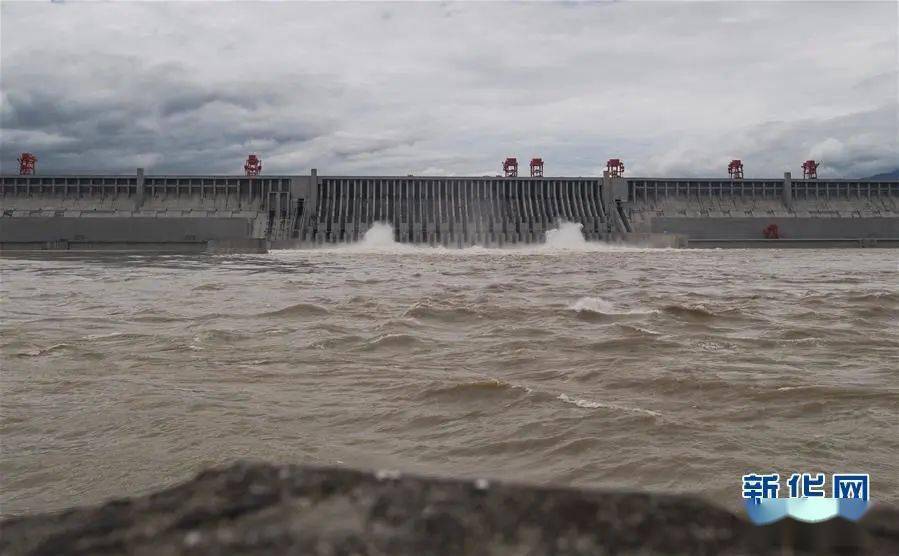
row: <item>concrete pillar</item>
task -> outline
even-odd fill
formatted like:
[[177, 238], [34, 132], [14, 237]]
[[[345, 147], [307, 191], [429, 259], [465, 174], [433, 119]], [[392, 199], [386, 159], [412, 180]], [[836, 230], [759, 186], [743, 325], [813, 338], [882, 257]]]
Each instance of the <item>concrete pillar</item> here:
[[136, 194], [134, 202], [134, 210], [135, 212], [140, 210], [144, 202], [144, 168], [136, 168]]
[[321, 224], [321, 208], [319, 204], [319, 192], [317, 170], [312, 168], [310, 174], [308, 197], [304, 202], [304, 211], [311, 213], [309, 217], [306, 217], [306, 222], [310, 230]]
[[792, 193], [791, 176], [791, 172], [784, 172], [783, 191], [783, 202], [788, 208], [792, 208], [792, 202], [793, 198]]
[[604, 171], [602, 184], [603, 190], [602, 198], [604, 205], [604, 213], [606, 221], [605, 228], [607, 232], [625, 232], [626, 230], [617, 213], [617, 200], [627, 204], [629, 197], [628, 184], [626, 179], [622, 177], [614, 177], [610, 176], [608, 171]]
[[605, 223], [605, 230], [608, 234], [612, 232], [612, 213], [613, 207], [611, 191], [612, 193], [612, 179], [608, 170], [603, 171], [601, 197], [602, 199]]

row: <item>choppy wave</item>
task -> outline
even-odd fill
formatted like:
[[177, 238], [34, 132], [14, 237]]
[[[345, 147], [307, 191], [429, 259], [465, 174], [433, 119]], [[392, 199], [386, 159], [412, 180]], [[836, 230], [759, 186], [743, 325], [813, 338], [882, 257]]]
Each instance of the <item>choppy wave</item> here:
[[613, 303], [605, 299], [598, 297], [581, 297], [568, 307], [571, 310], [578, 313], [601, 315], [647, 315], [656, 313], [657, 311], [640, 307], [632, 308], [620, 307]]
[[660, 417], [661, 413], [654, 411], [641, 408], [628, 406], [573, 397], [563, 393], [557, 398], [566, 403], [571, 404], [584, 409], [605, 409], [609, 410], [643, 414], [655, 417]]
[[409, 349], [422, 346], [426, 343], [422, 339], [410, 334], [401, 334], [390, 333], [380, 335], [366, 342], [362, 348], [368, 350], [389, 349], [398, 350]]
[[495, 396], [515, 392], [529, 393], [530, 389], [524, 386], [512, 384], [505, 381], [493, 378], [485, 378], [465, 382], [441, 385], [429, 388], [421, 394], [425, 397], [455, 397], [471, 399], [472, 397]]
[[616, 325], [623, 330], [645, 336], [655, 337], [663, 335], [663, 333], [644, 327], [638, 326], [631, 324], [618, 322]]
[[878, 304], [886, 304], [895, 306], [899, 304], [899, 292], [893, 291], [877, 291], [875, 292], [869, 292], [853, 294], [848, 296], [847, 300], [851, 302], [872, 302]]
[[224, 289], [228, 286], [218, 283], [205, 283], [207, 284], [202, 284], [192, 288], [197, 291], [219, 291]]
[[189, 318], [184, 316], [173, 313], [168, 311], [156, 309], [144, 309], [136, 312], [131, 318], [132, 321], [150, 323], [170, 323], [180, 321], [189, 320]]
[[718, 316], [713, 310], [704, 305], [698, 304], [670, 304], [663, 307], [663, 311], [668, 314], [680, 317], [702, 320], [706, 320]]
[[211, 344], [216, 345], [227, 344], [244, 340], [249, 340], [253, 338], [252, 334], [230, 330], [208, 329], [193, 337], [194, 344]]
[[73, 345], [64, 343], [60, 343], [41, 348], [33, 349], [17, 353], [19, 356], [28, 357], [39, 357], [43, 356], [75, 349]]
[[416, 302], [403, 313], [403, 317], [409, 317], [421, 320], [432, 320], [444, 322], [454, 322], [466, 320], [478, 319], [486, 317], [476, 307], [467, 305], [460, 305], [449, 303], [439, 303], [432, 300], [422, 300]]
[[139, 335], [130, 335], [119, 331], [114, 332], [105, 333], [97, 334], [90, 334], [83, 337], [84, 340], [93, 341], [100, 340], [115, 339], [119, 339], [124, 338], [131, 339], [136, 337]]
[[280, 309], [256, 314], [261, 317], [319, 317], [329, 314], [328, 309], [312, 303], [297, 303]]

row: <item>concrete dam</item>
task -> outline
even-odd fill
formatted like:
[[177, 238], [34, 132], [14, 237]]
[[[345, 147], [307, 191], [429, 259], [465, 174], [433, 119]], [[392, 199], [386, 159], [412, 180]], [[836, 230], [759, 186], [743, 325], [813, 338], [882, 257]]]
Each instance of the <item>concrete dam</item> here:
[[587, 241], [625, 241], [648, 245], [693, 247], [822, 246], [899, 247], [899, 180], [793, 179], [788, 172], [782, 179], [644, 178], [605, 174], [600, 177], [319, 176], [314, 169], [309, 175], [234, 176], [216, 175], [146, 175], [140, 170], [130, 175], [0, 175], [0, 249], [121, 249], [261, 251], [271, 248], [302, 248], [358, 241], [376, 223], [391, 224], [396, 242], [457, 247], [474, 245], [495, 246], [542, 243], [547, 232], [563, 221], [580, 224]]

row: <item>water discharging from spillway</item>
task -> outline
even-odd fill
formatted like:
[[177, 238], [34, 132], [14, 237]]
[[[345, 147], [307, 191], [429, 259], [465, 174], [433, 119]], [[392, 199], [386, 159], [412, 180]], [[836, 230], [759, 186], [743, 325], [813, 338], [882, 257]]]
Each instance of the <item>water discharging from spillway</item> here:
[[603, 250], [615, 248], [603, 243], [587, 242], [582, 232], [583, 224], [560, 221], [556, 228], [547, 231], [545, 242], [526, 246], [521, 244], [496, 247], [470, 246], [462, 248], [407, 244], [395, 241], [395, 231], [389, 223], [379, 222], [374, 224], [364, 235], [360, 241], [342, 245], [336, 248], [344, 252], [377, 253], [424, 253], [435, 252], [458, 253], [499, 253], [504, 252], [527, 253], [546, 253], [572, 251], [584, 251]]
[[590, 246], [582, 233], [583, 225], [584, 224], [560, 221], [556, 229], [547, 230], [545, 243], [543, 245], [544, 249], [551, 250], [587, 250]]
[[336, 249], [342, 252], [397, 254], [407, 253], [488, 254], [514, 253], [521, 254], [548, 254], [574, 252], [610, 251], [643, 249], [635, 246], [627, 247], [598, 242], [587, 241], [583, 235], [583, 224], [565, 221], [559, 221], [556, 228], [547, 230], [544, 243], [527, 245], [519, 244], [498, 247], [470, 246], [461, 248], [400, 243], [395, 240], [395, 231], [389, 223], [379, 222], [374, 224], [364, 235], [360, 241], [337, 246]]
[[395, 240], [395, 233], [393, 228], [389, 223], [381, 222], [375, 222], [364, 235], [360, 241], [341, 245], [336, 248], [342, 252], [377, 253], [382, 253], [386, 254], [395, 253], [411, 253], [432, 248], [426, 247], [417, 247], [411, 244], [406, 244], [400, 243]]
[[361, 241], [357, 245], [364, 248], [374, 249], [385, 248], [390, 249], [403, 245], [394, 240], [394, 231], [391, 225], [381, 222], [377, 222], [365, 233]]

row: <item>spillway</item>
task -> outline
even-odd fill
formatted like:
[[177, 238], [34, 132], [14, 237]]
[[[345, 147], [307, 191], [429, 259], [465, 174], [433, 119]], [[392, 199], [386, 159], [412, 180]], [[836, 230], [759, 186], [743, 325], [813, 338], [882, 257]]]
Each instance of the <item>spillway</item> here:
[[547, 230], [556, 227], [560, 221], [581, 223], [586, 239], [599, 239], [605, 230], [604, 208], [599, 180], [588, 178], [462, 178], [324, 177], [317, 185], [315, 209], [302, 228], [302, 240], [320, 244], [358, 240], [375, 221], [392, 224], [397, 242], [451, 246], [485, 245], [489, 246], [513, 243], [541, 243]]

